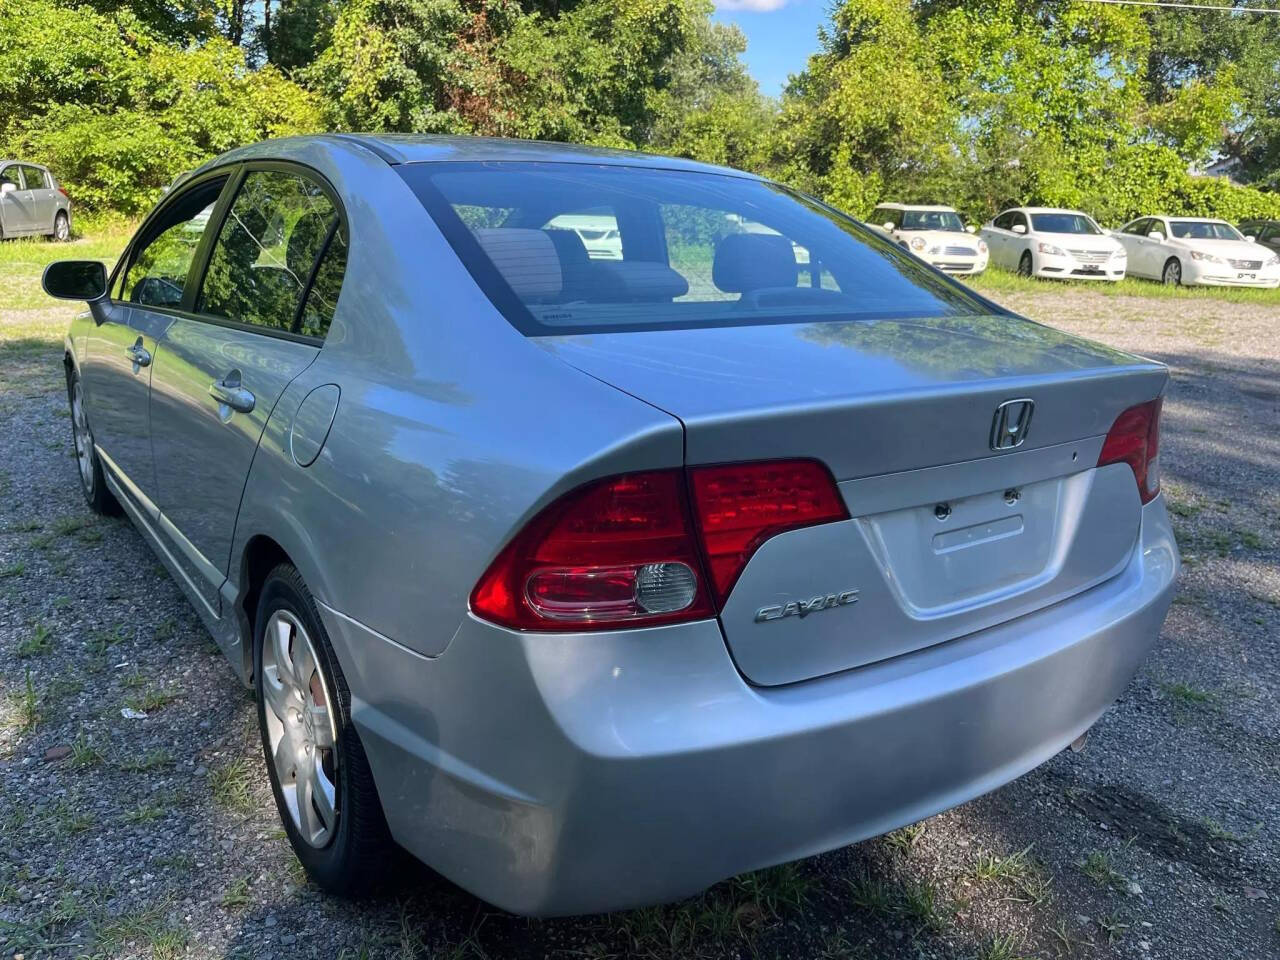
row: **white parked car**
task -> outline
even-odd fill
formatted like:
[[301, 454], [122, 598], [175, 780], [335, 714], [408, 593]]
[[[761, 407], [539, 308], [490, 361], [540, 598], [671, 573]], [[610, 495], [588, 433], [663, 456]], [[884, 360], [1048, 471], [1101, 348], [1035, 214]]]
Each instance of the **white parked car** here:
[[1027, 277], [1089, 279], [1119, 281], [1126, 273], [1126, 249], [1083, 212], [1061, 209], [1021, 207], [1006, 210], [985, 225], [979, 233], [989, 246], [991, 259], [994, 264]]
[[1280, 284], [1280, 258], [1271, 249], [1246, 237], [1225, 221], [1202, 218], [1156, 216], [1136, 219], [1112, 235], [1127, 248], [1130, 272], [1134, 275], [1155, 279], [1170, 285], [1201, 285], [1246, 286], [1274, 288]]
[[872, 227], [889, 235], [893, 240], [944, 272], [955, 274], [975, 274], [987, 269], [989, 255], [986, 242], [968, 234], [976, 232], [974, 227], [966, 227], [954, 208], [940, 205], [911, 205], [885, 202], [876, 208], [869, 222]]

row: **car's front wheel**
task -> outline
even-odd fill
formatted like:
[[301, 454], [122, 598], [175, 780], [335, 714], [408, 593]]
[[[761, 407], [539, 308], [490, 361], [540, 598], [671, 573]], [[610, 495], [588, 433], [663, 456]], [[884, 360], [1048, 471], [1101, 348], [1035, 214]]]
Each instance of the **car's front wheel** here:
[[1033, 258], [1032, 253], [1029, 251], [1024, 251], [1020, 259], [1017, 272], [1019, 276], [1029, 278], [1033, 276], [1034, 271]]
[[293, 850], [312, 880], [326, 891], [351, 897], [380, 887], [388, 877], [388, 865], [397, 861], [398, 852], [389, 834], [369, 764], [350, 715], [350, 694], [310, 593], [295, 568], [284, 563], [273, 570], [263, 586], [256, 617], [254, 656], [254, 677], [263, 750], [275, 800]]
[[101, 515], [118, 515], [121, 511], [120, 504], [107, 487], [89, 423], [79, 374], [73, 370], [68, 373], [67, 382], [71, 415], [74, 448], [82, 491], [91, 511]]
[[1166, 263], [1163, 269], [1162, 276], [1162, 281], [1164, 285], [1177, 287], [1182, 285], [1182, 270], [1180, 262], [1177, 258], [1170, 258]]

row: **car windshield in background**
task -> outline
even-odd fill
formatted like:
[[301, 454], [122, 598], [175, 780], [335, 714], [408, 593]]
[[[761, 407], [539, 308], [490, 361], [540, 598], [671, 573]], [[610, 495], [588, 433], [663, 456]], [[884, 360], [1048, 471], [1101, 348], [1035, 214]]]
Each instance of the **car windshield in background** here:
[[527, 335], [977, 314], [992, 312], [989, 305], [886, 240], [859, 225], [777, 185], [731, 175], [608, 165], [527, 162], [463, 163], [406, 164], [397, 168], [431, 215], [480, 286], [507, 319]]
[[1170, 224], [1173, 237], [1180, 239], [1198, 239], [1231, 240], [1241, 241], [1245, 238], [1230, 225], [1224, 222], [1182, 221], [1174, 220]]
[[1090, 218], [1080, 214], [1058, 213], [1031, 214], [1033, 229], [1038, 232], [1051, 233], [1097, 235], [1103, 233]]
[[905, 231], [926, 230], [956, 232], [965, 232], [964, 224], [956, 213], [952, 212], [932, 211], [913, 211], [909, 210], [903, 212], [903, 221], [900, 229]]

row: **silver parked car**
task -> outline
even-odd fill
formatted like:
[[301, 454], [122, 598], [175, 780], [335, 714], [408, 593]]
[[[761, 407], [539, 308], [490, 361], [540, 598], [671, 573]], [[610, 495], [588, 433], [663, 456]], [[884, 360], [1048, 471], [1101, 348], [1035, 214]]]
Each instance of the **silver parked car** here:
[[0, 238], [40, 235], [47, 235], [63, 242], [71, 238], [71, 202], [66, 190], [60, 185], [47, 168], [37, 164], [14, 161], [0, 160]]
[[[1085, 732], [1124, 689], [1159, 633], [1180, 563], [1159, 485], [1158, 425], [1166, 368], [1017, 318], [823, 203], [757, 177], [680, 160], [540, 143], [336, 135], [262, 143], [211, 160], [162, 199], [109, 276], [99, 263], [64, 261], [46, 269], [47, 292], [90, 302], [67, 334], [65, 359], [81, 485], [94, 510], [124, 510], [155, 549], [257, 698], [266, 769], [291, 844], [312, 877], [329, 891], [358, 892], [384, 877], [397, 844], [480, 897], [511, 911], [545, 915], [611, 910], [688, 896], [723, 878], [876, 836], [976, 797], [1037, 766]], [[563, 217], [615, 217], [621, 256], [592, 259]]]

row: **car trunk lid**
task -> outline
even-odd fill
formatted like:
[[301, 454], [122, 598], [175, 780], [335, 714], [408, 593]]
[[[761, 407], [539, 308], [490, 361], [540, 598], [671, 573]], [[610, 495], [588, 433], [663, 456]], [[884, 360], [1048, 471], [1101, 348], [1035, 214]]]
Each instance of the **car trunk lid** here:
[[[688, 465], [796, 457], [818, 458], [830, 467], [852, 518], [785, 533], [766, 541], [750, 560], [720, 612], [726, 640], [743, 675], [762, 686], [793, 682], [881, 660], [973, 632], [1056, 602], [1118, 574], [1137, 542], [1141, 506], [1132, 472], [1123, 464], [1095, 469], [1104, 437], [1119, 412], [1160, 395], [1168, 375], [1164, 367], [1018, 318], [994, 316], [731, 327], [542, 338], [542, 345], [576, 367], [675, 416], [685, 424]], [[1035, 414], [1016, 448], [992, 450], [996, 408], [1008, 400], [1031, 400]]]

